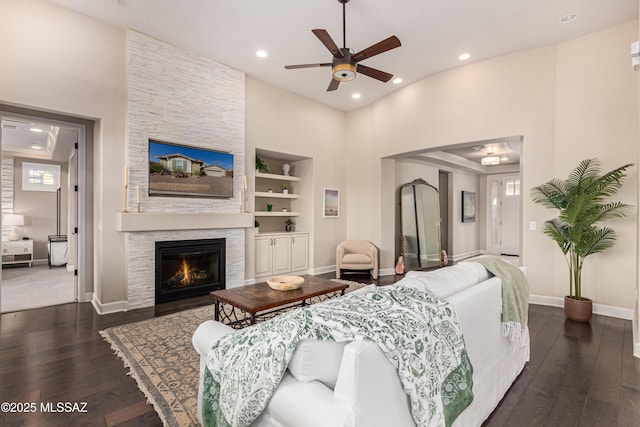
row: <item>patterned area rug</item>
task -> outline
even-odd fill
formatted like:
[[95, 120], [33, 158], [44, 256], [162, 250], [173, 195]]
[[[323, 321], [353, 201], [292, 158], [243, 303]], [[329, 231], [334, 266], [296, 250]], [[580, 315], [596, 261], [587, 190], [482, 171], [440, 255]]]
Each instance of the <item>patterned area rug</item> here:
[[[206, 320], [213, 319], [214, 306], [211, 305], [134, 323], [109, 328], [100, 332], [104, 339], [109, 343], [118, 357], [123, 360], [125, 366], [156, 411], [165, 426], [197, 426], [197, 394], [199, 370], [199, 357], [192, 344], [191, 339], [197, 327]], [[362, 283], [333, 279], [338, 282], [349, 284], [348, 293], [367, 285]]]

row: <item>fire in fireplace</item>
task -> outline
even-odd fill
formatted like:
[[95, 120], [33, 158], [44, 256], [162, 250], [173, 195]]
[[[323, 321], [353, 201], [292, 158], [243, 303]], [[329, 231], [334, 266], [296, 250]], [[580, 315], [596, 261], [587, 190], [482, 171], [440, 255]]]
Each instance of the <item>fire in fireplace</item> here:
[[156, 273], [155, 277], [156, 295], [156, 303], [209, 294], [212, 290], [225, 289], [225, 254], [226, 240], [222, 239], [206, 239], [156, 242], [155, 246], [156, 252]]

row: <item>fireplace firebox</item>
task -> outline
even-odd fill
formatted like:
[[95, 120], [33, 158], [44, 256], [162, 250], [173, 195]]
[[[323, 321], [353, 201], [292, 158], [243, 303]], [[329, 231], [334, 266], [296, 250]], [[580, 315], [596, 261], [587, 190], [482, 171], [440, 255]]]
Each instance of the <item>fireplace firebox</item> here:
[[184, 240], [176, 241], [160, 241], [155, 243], [155, 275], [156, 303], [159, 303], [197, 296], [206, 295], [212, 291], [225, 288], [226, 238], [213, 239]]

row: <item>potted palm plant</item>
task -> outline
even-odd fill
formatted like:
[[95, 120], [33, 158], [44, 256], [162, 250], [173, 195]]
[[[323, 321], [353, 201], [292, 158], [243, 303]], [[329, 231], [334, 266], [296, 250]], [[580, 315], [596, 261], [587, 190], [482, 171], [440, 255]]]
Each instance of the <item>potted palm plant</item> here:
[[569, 295], [564, 299], [565, 314], [569, 319], [581, 322], [587, 322], [591, 319], [592, 309], [592, 301], [582, 296], [582, 269], [586, 257], [592, 254], [601, 252], [615, 245], [616, 235], [612, 228], [598, 225], [604, 220], [623, 217], [629, 213], [629, 206], [623, 203], [606, 201], [609, 197], [617, 193], [627, 175], [626, 171], [633, 164], [627, 164], [600, 175], [600, 162], [596, 159], [586, 159], [573, 169], [566, 180], [554, 179], [532, 189], [532, 200], [536, 203], [559, 211], [558, 216], [545, 222], [544, 233], [550, 237], [557, 243], [566, 259], [569, 270]]

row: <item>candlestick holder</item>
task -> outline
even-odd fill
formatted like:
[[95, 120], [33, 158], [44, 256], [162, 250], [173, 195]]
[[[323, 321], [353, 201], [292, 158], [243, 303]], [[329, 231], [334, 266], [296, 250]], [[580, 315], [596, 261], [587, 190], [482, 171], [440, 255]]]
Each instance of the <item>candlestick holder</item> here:
[[140, 205], [141, 206], [140, 202], [137, 202], [137, 213], [141, 213], [141, 209]]
[[124, 208], [122, 211], [122, 213], [129, 213], [128, 209], [127, 211], [128, 199], [128, 185], [125, 185], [124, 188], [125, 188], [124, 197]]

